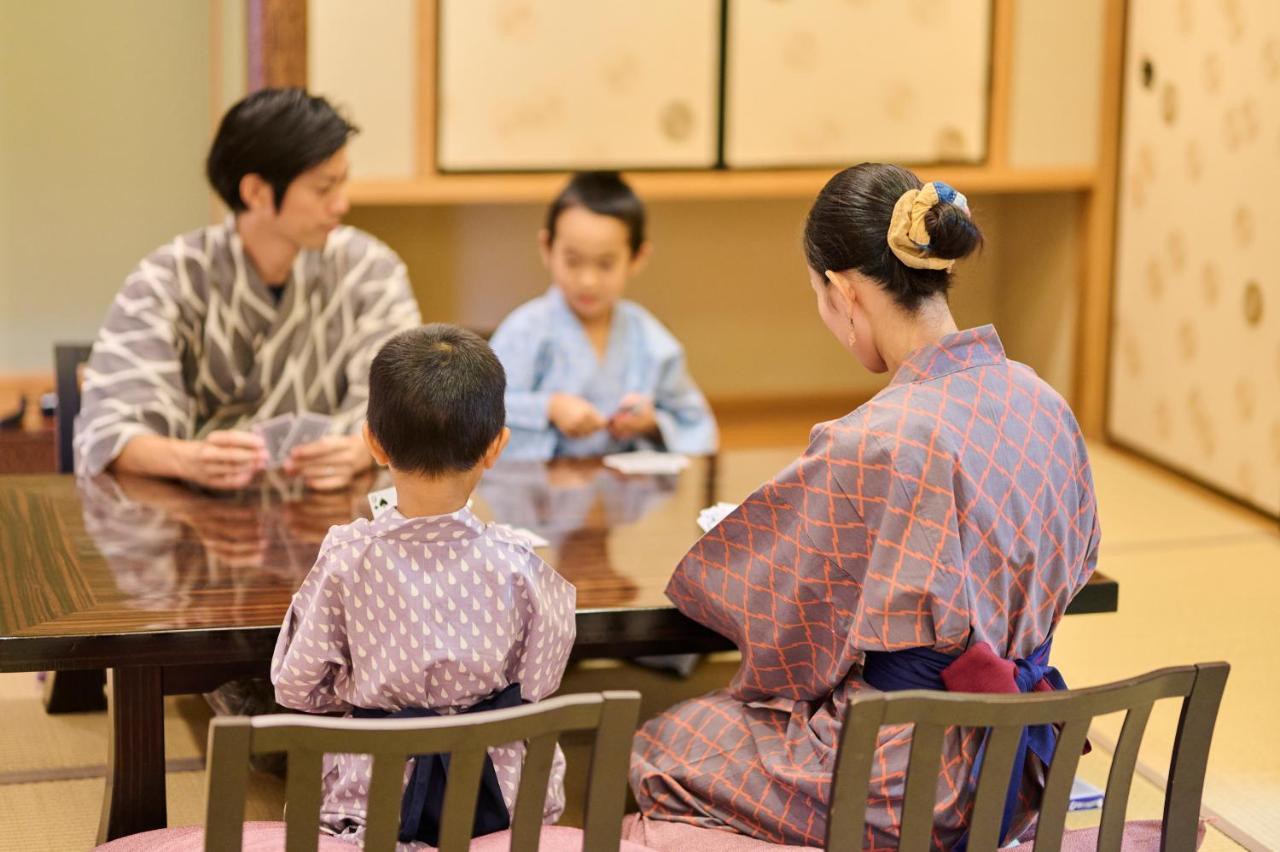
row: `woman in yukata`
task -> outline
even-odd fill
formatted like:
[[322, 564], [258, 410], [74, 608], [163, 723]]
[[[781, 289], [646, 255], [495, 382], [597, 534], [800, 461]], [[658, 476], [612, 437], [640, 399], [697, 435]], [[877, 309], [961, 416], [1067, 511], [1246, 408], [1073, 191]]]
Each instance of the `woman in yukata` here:
[[507, 424], [513, 431], [506, 458], [544, 460], [559, 456], [593, 456], [635, 449], [660, 449], [689, 454], [710, 454], [718, 448], [716, 422], [705, 400], [687, 370], [682, 346], [655, 317], [636, 303], [621, 298], [627, 281], [642, 269], [648, 256], [643, 204], [627, 184], [614, 172], [578, 173], [552, 203], [539, 238], [543, 260], [554, 282], [546, 294], [513, 310], [490, 340], [507, 373]]
[[[982, 244], [964, 197], [942, 182], [923, 184], [912, 172], [892, 165], [864, 164], [838, 173], [821, 191], [805, 223], [805, 250], [819, 314], [832, 334], [865, 368], [892, 376], [887, 388], [843, 418], [814, 427], [807, 451], [703, 537], [678, 565], [666, 593], [684, 614], [736, 641], [743, 661], [728, 689], [682, 703], [644, 725], [636, 738], [630, 781], [644, 817], [630, 839], [641, 841], [657, 820], [674, 820], [802, 846], [823, 846], [834, 757], [847, 704], [859, 690], [920, 688], [1006, 692], [1065, 687], [1047, 659], [1057, 621], [1095, 568], [1099, 531], [1089, 462], [1079, 426], [1064, 400], [1029, 368], [1007, 358], [994, 327], [958, 330], [947, 303], [952, 265]], [[944, 741], [935, 815], [934, 847], [950, 849], [963, 842], [974, 795], [973, 773], [983, 739], [980, 730], [952, 728]], [[881, 729], [868, 802], [865, 849], [896, 848], [911, 734], [905, 726]], [[1003, 828], [1006, 840], [1027, 829], [1043, 786], [1043, 758], [1053, 750], [1053, 729], [1029, 728], [1015, 763]]]

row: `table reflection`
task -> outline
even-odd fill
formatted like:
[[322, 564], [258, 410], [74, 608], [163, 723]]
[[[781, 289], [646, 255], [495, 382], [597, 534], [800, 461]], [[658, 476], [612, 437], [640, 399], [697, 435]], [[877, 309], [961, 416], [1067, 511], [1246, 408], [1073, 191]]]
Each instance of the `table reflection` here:
[[[371, 475], [347, 491], [331, 493], [304, 492], [299, 482], [269, 474], [245, 491], [223, 494], [203, 492], [181, 483], [139, 476], [106, 474], [77, 480], [85, 530], [130, 606], [141, 610], [194, 613], [210, 601], [208, 593], [219, 592], [218, 608], [240, 609], [266, 590], [291, 594], [314, 563], [321, 543], [332, 525], [346, 523], [368, 509], [364, 494], [377, 484]], [[182, 626], [207, 623], [211, 620], [197, 615], [181, 621]]]
[[678, 480], [677, 476], [625, 475], [604, 466], [598, 459], [560, 459], [549, 462], [503, 462], [485, 474], [476, 493], [483, 507], [499, 522], [532, 530], [547, 540], [553, 552], [546, 557], [578, 590], [579, 606], [620, 606], [635, 601], [639, 588], [634, 577], [620, 570], [609, 549], [618, 529], [636, 524], [675, 493]]
[[[278, 623], [292, 594], [311, 568], [329, 528], [370, 514], [367, 493], [391, 485], [387, 472], [362, 477], [344, 492], [326, 493], [303, 491], [298, 481], [269, 476], [248, 490], [225, 494], [205, 492], [180, 483], [137, 476], [105, 474], [76, 483], [87, 540], [80, 553], [102, 568], [91, 574], [97, 600], [115, 600], [126, 610], [145, 614], [146, 628]], [[694, 520], [703, 504], [715, 465], [701, 458], [679, 476], [620, 474], [594, 459], [500, 464], [485, 475], [476, 494], [475, 509], [482, 518], [532, 530], [550, 543], [538, 552], [577, 587], [580, 609], [667, 605], [663, 590], [676, 562], [698, 536]]]

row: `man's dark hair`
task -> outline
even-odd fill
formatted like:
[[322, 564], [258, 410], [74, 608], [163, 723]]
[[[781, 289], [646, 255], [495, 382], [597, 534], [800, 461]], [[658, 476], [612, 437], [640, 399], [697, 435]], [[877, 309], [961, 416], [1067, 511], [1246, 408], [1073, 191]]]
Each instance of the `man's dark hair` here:
[[210, 184], [232, 211], [239, 212], [247, 208], [240, 194], [240, 181], [246, 174], [258, 174], [272, 186], [277, 209], [281, 206], [288, 186], [298, 175], [323, 162], [338, 152], [359, 129], [341, 116], [327, 100], [298, 88], [266, 88], [250, 94], [231, 107], [222, 119], [207, 158], [206, 173]]
[[371, 364], [367, 417], [370, 430], [389, 457], [394, 469], [431, 476], [469, 470], [479, 463], [504, 426], [506, 377], [501, 363], [486, 342], [474, 333], [449, 324], [431, 324], [397, 334], [382, 347]]
[[583, 207], [597, 214], [615, 218], [623, 222], [628, 229], [630, 250], [633, 257], [645, 242], [645, 221], [646, 217], [644, 205], [628, 184], [614, 171], [575, 172], [568, 184], [553, 201], [548, 209], [545, 226], [549, 237], [549, 242], [554, 242], [558, 217], [566, 210], [575, 207]]

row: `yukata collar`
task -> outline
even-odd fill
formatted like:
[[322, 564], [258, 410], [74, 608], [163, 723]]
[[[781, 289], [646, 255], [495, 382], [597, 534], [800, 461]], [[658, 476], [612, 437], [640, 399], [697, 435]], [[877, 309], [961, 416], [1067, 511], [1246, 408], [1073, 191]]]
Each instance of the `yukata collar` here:
[[958, 371], [975, 367], [999, 364], [1006, 361], [1005, 351], [994, 326], [989, 324], [947, 335], [936, 343], [915, 350], [901, 363], [889, 386], [928, 381]]
[[408, 518], [401, 513], [397, 506], [389, 509], [373, 522], [373, 531], [382, 533], [400, 529], [407, 529], [419, 526], [437, 527], [452, 521], [478, 533], [483, 531], [486, 525], [474, 513], [469, 506], [465, 506], [454, 512], [439, 515]]

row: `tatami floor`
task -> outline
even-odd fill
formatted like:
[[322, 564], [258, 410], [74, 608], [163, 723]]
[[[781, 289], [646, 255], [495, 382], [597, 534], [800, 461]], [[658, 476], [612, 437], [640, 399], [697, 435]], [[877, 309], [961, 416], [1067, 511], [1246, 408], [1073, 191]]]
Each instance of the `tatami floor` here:
[[[1275, 723], [1280, 702], [1280, 657], [1274, 651], [1270, 628], [1280, 596], [1280, 531], [1274, 523], [1117, 450], [1094, 446], [1092, 452], [1102, 512], [1103, 540], [1100, 568], [1121, 582], [1120, 610], [1115, 614], [1069, 617], [1062, 623], [1054, 648], [1054, 661], [1072, 686], [1087, 686], [1174, 664], [1223, 659], [1233, 664], [1209, 766], [1204, 804], [1216, 819], [1202, 849], [1280, 848], [1280, 732]], [[93, 846], [103, 786], [106, 734], [105, 713], [52, 717], [43, 714], [33, 674], [0, 675], [0, 846], [8, 850], [82, 850]], [[204, 804], [202, 758], [209, 714], [200, 697], [169, 699], [166, 717], [170, 824], [200, 823]], [[572, 669], [564, 682], [567, 691], [620, 687], [642, 689], [648, 711], [723, 683], [732, 671], [732, 659], [709, 659], [688, 682], [628, 665], [597, 663]], [[1129, 818], [1158, 818], [1163, 804], [1159, 780], [1169, 755], [1177, 708], [1170, 706], [1154, 713], [1141, 757], [1148, 778], [1134, 783]], [[1102, 787], [1108, 770], [1107, 743], [1117, 735], [1119, 719], [1101, 719], [1094, 731], [1095, 751], [1081, 761], [1081, 776]], [[273, 777], [254, 775], [249, 795], [248, 818], [273, 819], [279, 817], [284, 785]], [[1072, 825], [1085, 825], [1098, 819], [1097, 811], [1072, 815]], [[569, 822], [581, 807], [572, 782]]]

